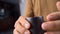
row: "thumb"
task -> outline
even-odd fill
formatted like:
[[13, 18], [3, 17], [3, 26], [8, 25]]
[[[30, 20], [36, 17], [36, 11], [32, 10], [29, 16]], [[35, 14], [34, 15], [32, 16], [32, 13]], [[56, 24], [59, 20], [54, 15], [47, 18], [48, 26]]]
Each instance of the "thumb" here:
[[60, 2], [59, 0], [56, 4], [58, 11], [60, 11]]

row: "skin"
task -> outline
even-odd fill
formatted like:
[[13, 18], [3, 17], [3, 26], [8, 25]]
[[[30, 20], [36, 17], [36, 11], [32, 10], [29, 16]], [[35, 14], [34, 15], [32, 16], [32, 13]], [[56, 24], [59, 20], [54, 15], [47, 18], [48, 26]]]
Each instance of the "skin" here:
[[[56, 3], [56, 4], [58, 11], [59, 12], [50, 13], [52, 14], [47, 15], [46, 20], [47, 18], [47, 22], [45, 22], [41, 25], [42, 29], [48, 31], [43, 34], [60, 34], [60, 1]], [[28, 21], [24, 19], [27, 17], [21, 16], [20, 16], [18, 20], [16, 22], [14, 26], [15, 28], [13, 32], [13, 34], [30, 34], [30, 31], [28, 30], [30, 27], [30, 25]]]

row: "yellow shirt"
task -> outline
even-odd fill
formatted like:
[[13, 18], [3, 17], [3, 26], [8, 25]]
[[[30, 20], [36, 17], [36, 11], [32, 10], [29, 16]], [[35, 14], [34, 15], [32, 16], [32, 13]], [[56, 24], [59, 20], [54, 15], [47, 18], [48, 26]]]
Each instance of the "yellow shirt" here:
[[56, 4], [56, 2], [59, 0], [26, 0], [26, 4], [24, 16], [28, 17], [32, 17], [43, 16], [46, 21], [46, 17], [49, 13], [57, 11]]

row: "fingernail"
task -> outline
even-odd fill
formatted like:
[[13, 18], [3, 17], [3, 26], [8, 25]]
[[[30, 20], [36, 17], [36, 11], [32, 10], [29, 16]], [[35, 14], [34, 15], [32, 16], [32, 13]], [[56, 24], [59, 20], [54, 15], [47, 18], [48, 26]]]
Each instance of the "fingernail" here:
[[47, 18], [47, 20], [49, 20], [53, 19], [53, 15], [48, 15]]
[[48, 33], [43, 33], [46, 34]]
[[25, 28], [29, 28], [29, 24], [25, 24], [27, 23], [24, 24]]
[[47, 23], [43, 23], [42, 25], [42, 29], [47, 30], [49, 26], [49, 24]]
[[49, 33], [45, 33], [43, 34], [47, 34]]
[[45, 33], [43, 34], [52, 34], [54, 33], [47, 32]]
[[23, 33], [25, 34], [29, 34], [29, 31], [27, 30]]

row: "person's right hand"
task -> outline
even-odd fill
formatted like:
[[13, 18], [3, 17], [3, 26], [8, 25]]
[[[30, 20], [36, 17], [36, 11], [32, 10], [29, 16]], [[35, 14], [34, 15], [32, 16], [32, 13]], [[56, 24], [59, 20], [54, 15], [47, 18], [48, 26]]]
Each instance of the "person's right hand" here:
[[18, 20], [16, 22], [14, 26], [15, 28], [13, 32], [13, 34], [30, 34], [30, 31], [28, 30], [30, 27], [30, 23], [29, 25], [28, 21], [25, 20], [25, 17], [21, 16], [20, 16]]

